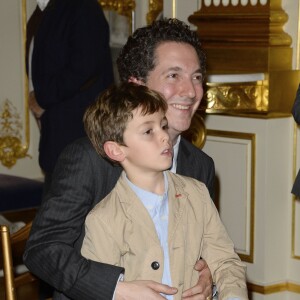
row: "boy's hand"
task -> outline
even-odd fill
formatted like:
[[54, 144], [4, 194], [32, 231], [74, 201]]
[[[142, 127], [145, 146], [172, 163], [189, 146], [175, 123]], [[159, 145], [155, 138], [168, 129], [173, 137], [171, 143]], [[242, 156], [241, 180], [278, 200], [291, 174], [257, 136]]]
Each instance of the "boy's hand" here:
[[212, 299], [212, 277], [210, 271], [206, 262], [202, 259], [201, 259], [196, 262], [194, 269], [198, 271], [199, 273], [199, 279], [196, 285], [196, 286], [193, 287], [183, 292], [182, 297], [185, 300], [205, 300]]
[[154, 281], [146, 280], [136, 280], [138, 281], [118, 282], [116, 289], [115, 296], [115, 300], [138, 300], [142, 299], [153, 300], [161, 300], [165, 299], [160, 293], [169, 295], [173, 295], [177, 293], [177, 289], [163, 284], [158, 283]]

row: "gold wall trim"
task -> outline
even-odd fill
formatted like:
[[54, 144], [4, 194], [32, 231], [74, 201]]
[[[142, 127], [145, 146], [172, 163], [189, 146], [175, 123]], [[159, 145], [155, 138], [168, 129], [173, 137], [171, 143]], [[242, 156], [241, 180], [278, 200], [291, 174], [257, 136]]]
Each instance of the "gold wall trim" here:
[[182, 136], [191, 142], [197, 147], [201, 149], [204, 146], [206, 138], [207, 132], [204, 120], [202, 116], [200, 111], [197, 111], [194, 115], [190, 126], [188, 130], [182, 133]]
[[207, 90], [205, 94], [205, 97], [207, 105], [206, 111], [207, 113], [231, 111], [248, 112], [268, 112], [268, 82], [261, 80], [259, 81], [243, 83], [217, 83], [207, 82], [206, 84]]
[[163, 0], [148, 0], [149, 2], [149, 10], [146, 17], [147, 23], [148, 25], [152, 23], [159, 15], [163, 10]]
[[129, 22], [129, 29], [131, 34], [135, 29], [134, 20], [134, 14], [136, 5], [135, 0], [98, 0], [98, 2], [102, 7], [105, 10], [111, 10], [116, 12], [120, 15], [126, 16], [128, 18]]
[[252, 283], [248, 282], [247, 284], [248, 290], [249, 291], [265, 295], [270, 294], [282, 292], [287, 292], [285, 291], [296, 293], [300, 293], [300, 285], [289, 282], [285, 282], [272, 285], [265, 286]]
[[255, 211], [255, 177], [256, 155], [256, 135], [253, 133], [235, 132], [231, 131], [227, 131], [207, 129], [206, 136], [212, 136], [237, 139], [251, 140], [251, 171], [250, 204], [251, 204], [250, 211], [250, 230], [249, 239], [250, 237], [249, 246], [249, 254], [239, 253], [238, 254], [241, 259], [242, 260], [249, 263], [254, 263], [254, 245]]
[[259, 115], [263, 118], [265, 114], [268, 117], [275, 113], [290, 114], [294, 102], [295, 94], [299, 84], [300, 76], [300, 70], [287, 70], [285, 71], [274, 71], [270, 73], [261, 73], [263, 76], [263, 80], [242, 82], [243, 74], [241, 74], [241, 82], [206, 82], [205, 87], [205, 93], [200, 105], [201, 105], [201, 109], [205, 109], [207, 113], [245, 114], [255, 114]]
[[[27, 152], [29, 147], [29, 138], [30, 134], [29, 127], [28, 89], [28, 80], [26, 70], [25, 56], [26, 48], [26, 37], [27, 15], [27, 6], [26, 0], [22, 0], [21, 5], [21, 32], [23, 61], [23, 68], [21, 82], [24, 82], [24, 92], [22, 101], [24, 101], [24, 124], [16, 108], [11, 101], [7, 99], [1, 102], [0, 103], [0, 160], [3, 166], [10, 168], [14, 166], [18, 159], [28, 156]], [[25, 137], [22, 136], [24, 132]]]
[[231, 2], [226, 5], [221, 4], [217, 6], [213, 5], [206, 6], [203, 2], [200, 9], [188, 18], [189, 22], [197, 26], [197, 31], [202, 41], [203, 46], [208, 56], [208, 72], [225, 72], [231, 70], [235, 72], [245, 71], [260, 72], [274, 70], [284, 70], [291, 69], [292, 65], [292, 48], [291, 50], [292, 39], [283, 29], [284, 26], [288, 19], [288, 14], [281, 8], [281, 1], [267, 0], [266, 4], [257, 3], [253, 6], [249, 1], [245, 6], [240, 1], [235, 5]]
[[22, 121], [19, 114], [16, 109], [10, 101], [6, 99], [3, 104], [0, 108], [0, 118], [1, 116], [0, 125], [0, 159], [3, 165], [9, 168], [13, 166], [17, 161], [17, 159], [27, 157], [28, 143], [23, 146], [22, 139], [22, 132], [23, 126]]
[[135, 8], [135, 0], [99, 0], [97, 1], [99, 2], [103, 9], [109, 10], [113, 10], [117, 12], [118, 14], [128, 16], [126, 17], [131, 17], [131, 14], [132, 12]]

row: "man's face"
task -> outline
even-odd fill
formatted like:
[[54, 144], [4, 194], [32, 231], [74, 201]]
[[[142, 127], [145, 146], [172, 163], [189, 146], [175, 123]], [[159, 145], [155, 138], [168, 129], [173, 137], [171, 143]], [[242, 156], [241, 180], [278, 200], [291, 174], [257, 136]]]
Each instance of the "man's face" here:
[[197, 109], [203, 96], [202, 75], [198, 58], [196, 51], [191, 45], [185, 43], [165, 42], [158, 46], [155, 52], [155, 68], [151, 71], [149, 73], [146, 83], [148, 87], [163, 94], [166, 99], [168, 106], [166, 116], [168, 120], [169, 133], [172, 143], [176, 142], [178, 135], [187, 130], [190, 126], [192, 117]]

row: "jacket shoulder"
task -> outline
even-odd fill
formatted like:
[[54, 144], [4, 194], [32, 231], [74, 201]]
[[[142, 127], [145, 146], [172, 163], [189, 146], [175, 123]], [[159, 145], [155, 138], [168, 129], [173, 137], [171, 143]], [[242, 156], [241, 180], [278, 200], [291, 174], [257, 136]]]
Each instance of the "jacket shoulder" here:
[[183, 153], [196, 156], [207, 162], [212, 164], [214, 163], [212, 158], [202, 150], [187, 140], [185, 138], [181, 137], [180, 145], [180, 149]]

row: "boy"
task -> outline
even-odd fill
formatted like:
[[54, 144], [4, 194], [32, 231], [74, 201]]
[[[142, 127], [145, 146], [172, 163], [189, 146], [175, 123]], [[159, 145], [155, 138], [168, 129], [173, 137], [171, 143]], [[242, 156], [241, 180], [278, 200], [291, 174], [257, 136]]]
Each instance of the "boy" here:
[[[198, 279], [198, 272], [193, 269], [194, 263], [201, 256], [207, 261], [219, 292], [219, 299], [248, 299], [245, 278], [245, 267], [238, 257], [214, 206], [205, 185], [193, 179], [165, 171], [172, 166], [172, 146], [167, 130], [167, 120], [165, 116], [167, 105], [164, 99], [159, 93], [149, 90], [146, 86], [125, 83], [118, 87], [114, 87], [108, 90], [89, 107], [84, 116], [85, 129], [91, 141], [99, 154], [122, 166], [124, 170], [114, 189], [87, 216], [85, 226], [86, 233], [81, 250], [82, 255], [90, 259], [120, 266], [126, 268], [125, 281], [150, 279], [177, 287], [178, 291], [173, 299], [181, 299], [182, 292], [196, 283]], [[174, 296], [167, 296], [169, 300]]]

